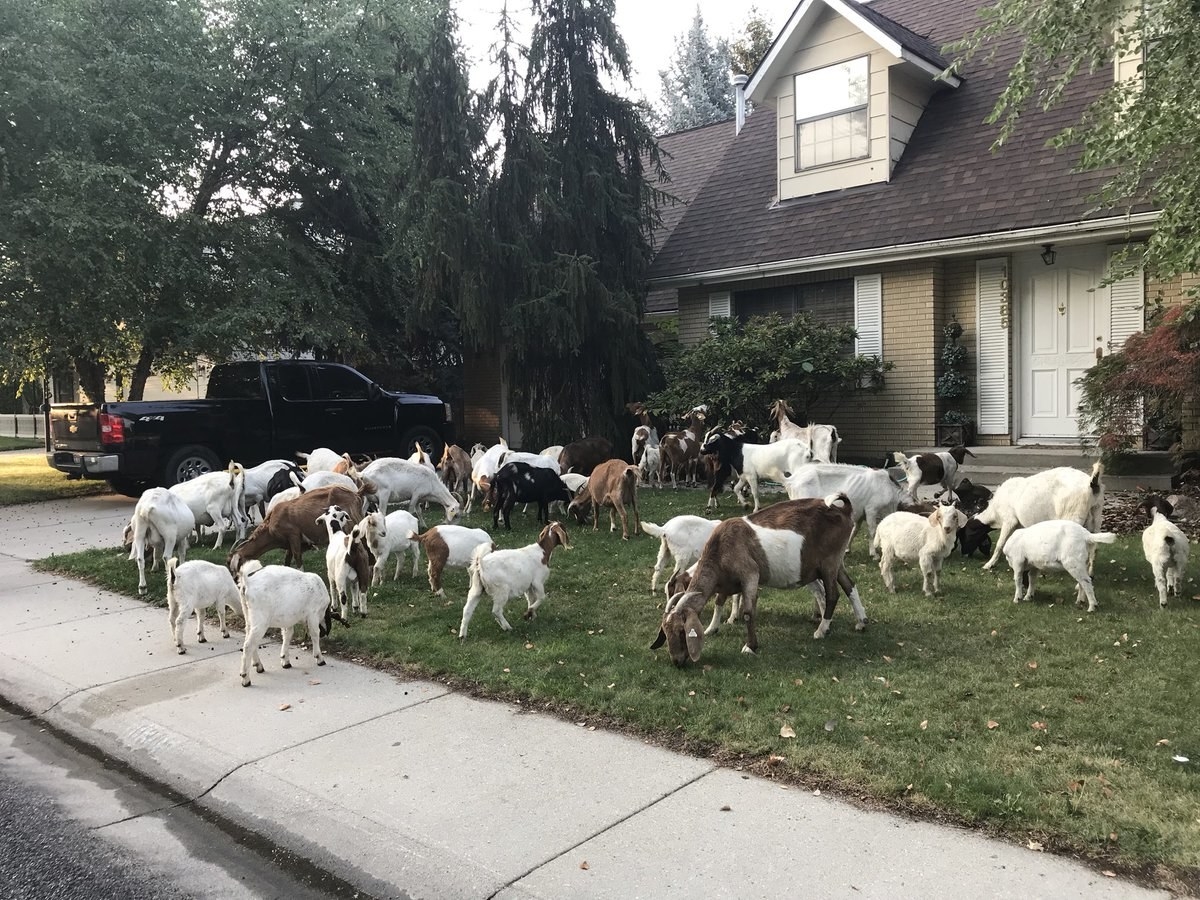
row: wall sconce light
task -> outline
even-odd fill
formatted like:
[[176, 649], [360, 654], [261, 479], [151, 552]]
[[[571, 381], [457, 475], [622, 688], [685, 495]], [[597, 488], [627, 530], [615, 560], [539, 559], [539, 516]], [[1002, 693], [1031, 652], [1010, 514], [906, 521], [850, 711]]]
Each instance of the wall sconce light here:
[[1045, 265], [1050, 266], [1055, 264], [1057, 252], [1053, 249], [1053, 244], [1044, 244], [1040, 256]]

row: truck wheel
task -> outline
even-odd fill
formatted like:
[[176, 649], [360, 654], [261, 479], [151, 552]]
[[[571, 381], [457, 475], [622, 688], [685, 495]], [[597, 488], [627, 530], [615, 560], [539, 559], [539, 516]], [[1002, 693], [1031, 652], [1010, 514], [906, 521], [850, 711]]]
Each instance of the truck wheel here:
[[406, 458], [412, 454], [414, 443], [419, 442], [424, 450], [432, 459], [435, 465], [440, 461], [444, 448], [444, 444], [440, 436], [432, 428], [425, 426], [416, 426], [406, 431], [401, 439], [401, 457]]
[[147, 489], [154, 486], [152, 481], [122, 477], [107, 478], [107, 484], [115, 493], [132, 498], [140, 498], [141, 494]]
[[189, 445], [178, 449], [169, 458], [164, 468], [162, 482], [163, 486], [169, 487], [221, 468], [220, 461], [211, 450], [197, 445]]

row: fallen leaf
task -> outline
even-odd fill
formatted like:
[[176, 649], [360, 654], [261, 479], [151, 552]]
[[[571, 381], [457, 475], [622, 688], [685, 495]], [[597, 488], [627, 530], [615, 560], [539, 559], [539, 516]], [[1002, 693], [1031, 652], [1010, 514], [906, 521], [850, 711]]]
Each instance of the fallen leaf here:
[[504, 673], [510, 673], [510, 668], [506, 667], [503, 670]]
[[320, 680], [316, 679], [310, 679], [308, 683], [310, 684], [308, 685], [318, 685], [321, 683]]
[[988, 720], [987, 725], [987, 729], [991, 730], [999, 727], [999, 723], [994, 720]]
[[794, 685], [798, 686], [802, 686], [804, 683], [803, 679], [794, 679]]
[[1180, 755], [1174, 755], [1172, 758], [1175, 762], [1183, 764], [1187, 763], [1191, 760], [1186, 756]]
[[696, 696], [696, 692], [694, 690], [690, 690], [688, 693], [688, 697], [692, 697]]
[[882, 656], [882, 657], [884, 661], [888, 663], [892, 663], [893, 662], [893, 658], [889, 656], [885, 655]]
[[1073, 793], [1077, 792], [1083, 788], [1083, 782], [1078, 780], [1072, 780], [1068, 785], [1068, 790]]
[[525, 645], [525, 649], [529, 650], [534, 649], [534, 644], [528, 641]]
[[1036, 852], [1042, 852], [1044, 849], [1044, 845], [1037, 841], [1030, 839], [1027, 844], [1028, 849], [1032, 850]]
[[796, 734], [794, 730], [790, 725], [784, 724], [781, 728], [779, 733], [782, 738], [795, 738]]
[[579, 869], [583, 870], [588, 870], [590, 867], [587, 861], [585, 860], [580, 863]]
[[282, 703], [279, 707], [279, 711], [285, 711], [290, 709], [291, 705], [288, 703]]
[[1038, 669], [1038, 663], [1035, 661], [1030, 661], [1027, 665], [1028, 669], [1034, 670]]
[[994, 629], [990, 632], [990, 636], [994, 637], [998, 635], [998, 631]]
[[831, 719], [825, 722], [824, 726], [824, 730], [828, 732], [832, 732], [836, 729], [836, 724], [835, 720]]
[[1114, 878], [1118, 877], [1116, 873], [1110, 870], [1103, 870], [1102, 874], [1106, 877]]
[[1035, 730], [1039, 730], [1044, 731], [1047, 727], [1045, 722], [1040, 721], [1036, 721], [1031, 724], [1031, 728]]
[[615, 686], [615, 682], [608, 685], [607, 684], [607, 689], [613, 689]]
[[838, 683], [839, 681], [839, 679], [835, 676], [833, 676], [832, 679], [833, 682]]
[[720, 808], [720, 811], [731, 811], [731, 807], [729, 805], [725, 805]]
[[1119, 836], [1117, 832], [1114, 831], [1109, 833], [1109, 841], [1114, 842], [1118, 842]]
[[1156, 746], [1168, 746], [1170, 743], [1169, 739], [1164, 738], [1160, 739], [1156, 742]]
[[919, 726], [921, 730], [926, 730], [928, 725], [928, 720], [922, 720]]

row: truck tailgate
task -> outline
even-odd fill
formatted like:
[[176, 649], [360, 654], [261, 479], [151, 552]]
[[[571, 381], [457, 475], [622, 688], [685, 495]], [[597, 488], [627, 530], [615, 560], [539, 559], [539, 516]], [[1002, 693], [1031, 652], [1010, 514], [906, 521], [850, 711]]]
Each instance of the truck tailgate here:
[[99, 450], [100, 440], [98, 419], [100, 410], [98, 406], [87, 404], [55, 404], [51, 406], [49, 430], [50, 446], [52, 450]]

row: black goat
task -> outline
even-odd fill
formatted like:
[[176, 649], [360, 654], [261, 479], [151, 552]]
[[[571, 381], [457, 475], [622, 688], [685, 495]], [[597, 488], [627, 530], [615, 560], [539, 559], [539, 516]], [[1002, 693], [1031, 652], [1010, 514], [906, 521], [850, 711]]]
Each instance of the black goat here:
[[513, 506], [519, 503], [536, 503], [538, 507], [538, 522], [549, 522], [548, 505], [558, 500], [568, 504], [572, 501], [572, 494], [559, 476], [551, 469], [533, 466], [522, 462], [510, 462], [500, 468], [491, 482], [488, 497], [493, 513], [493, 528], [497, 526], [502, 514], [506, 529], [511, 530], [510, 515]]
[[753, 430], [742, 431], [713, 429], [705, 436], [700, 449], [701, 455], [705, 460], [709, 490], [709, 497], [706, 508], [716, 508], [718, 504], [717, 497], [723, 490], [730, 477], [739, 478], [743, 467], [742, 448], [745, 443], [758, 444], [758, 434]]

